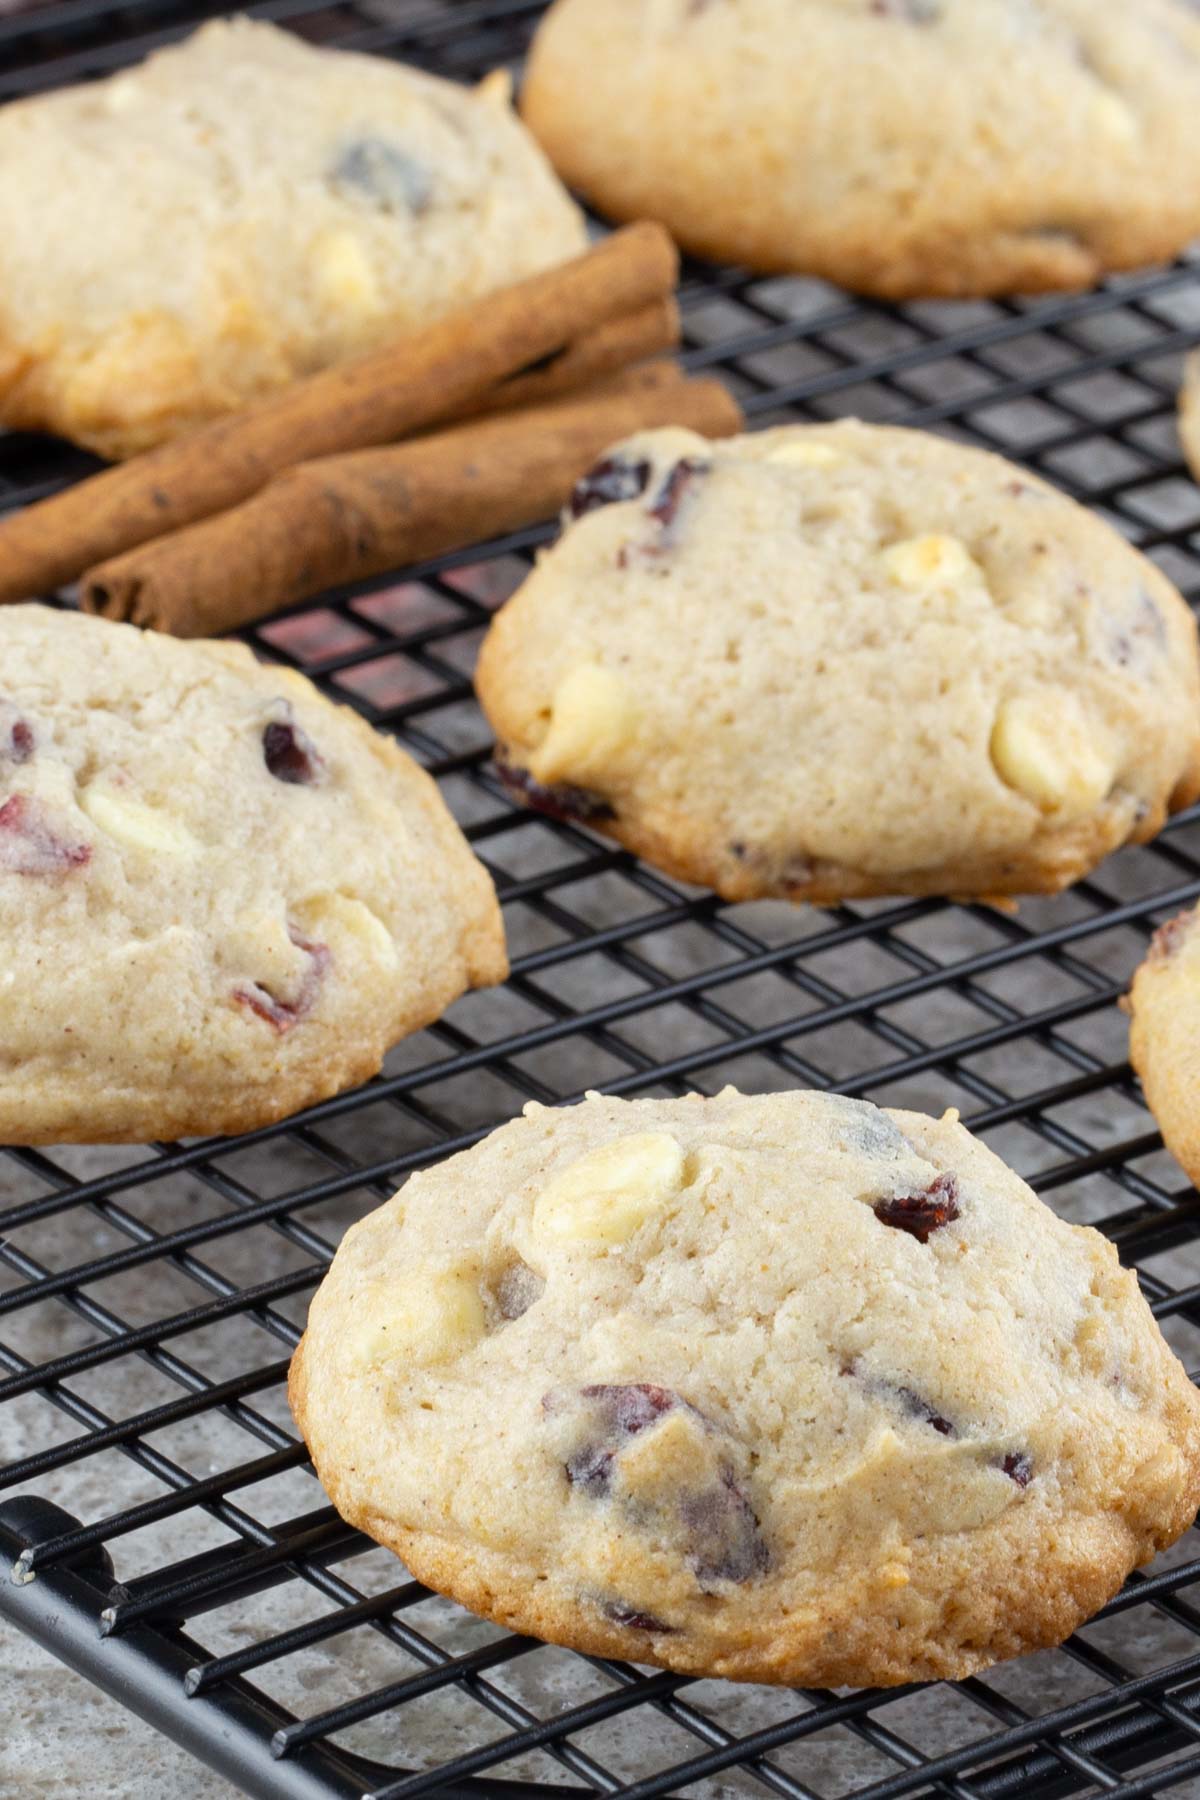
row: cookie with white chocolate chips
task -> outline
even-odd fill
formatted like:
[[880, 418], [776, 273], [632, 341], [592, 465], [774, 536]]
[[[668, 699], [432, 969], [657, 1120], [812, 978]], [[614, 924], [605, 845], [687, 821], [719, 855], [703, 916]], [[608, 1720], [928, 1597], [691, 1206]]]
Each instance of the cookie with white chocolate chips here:
[[738, 900], [770, 895], [826, 902], [849, 896], [920, 894], [991, 897], [1060, 891], [1122, 843], [1150, 839], [1170, 811], [1200, 794], [1200, 673], [1193, 616], [1167, 579], [1110, 528], [1049, 486], [1000, 458], [923, 433], [845, 422], [775, 429], [714, 444], [675, 429], [646, 433], [616, 447], [580, 485], [564, 533], [493, 623], [480, 655], [476, 687], [498, 740], [498, 766], [523, 802], [595, 825], [667, 871]]
[[1130, 1056], [1166, 1145], [1194, 1183], [1200, 1181], [1200, 909], [1192, 908], [1162, 925], [1155, 934], [1146, 957], [1135, 974], [1125, 1006], [1130, 1016]]
[[659, 218], [687, 250], [762, 271], [806, 271], [861, 291], [891, 296], [998, 294], [1091, 286], [1103, 272], [1173, 257], [1200, 229], [1200, 18], [1184, 0], [763, 0], [556, 0], [533, 42], [522, 99], [523, 114], [566, 180], [612, 218]]
[[507, 967], [496, 895], [427, 776], [394, 744], [290, 670], [260, 665], [243, 645], [176, 640], [37, 606], [0, 607], [0, 1144], [111, 1142], [239, 1131], [268, 1123], [373, 1075], [394, 1041], [435, 1018], [466, 988], [502, 980]]
[[587, 246], [582, 217], [511, 110], [508, 76], [500, 71], [472, 91], [388, 59], [315, 46], [261, 19], [209, 21], [189, 38], [107, 78], [4, 106], [0, 121], [0, 423], [59, 432], [109, 457], [129, 456], [577, 254]]
[[400, 1554], [416, 1577], [502, 1624], [589, 1652], [737, 1679], [823, 1685], [964, 1676], [1002, 1658], [1059, 1641], [1117, 1590], [1126, 1574], [1190, 1525], [1200, 1496], [1200, 1401], [1111, 1245], [1096, 1232], [1064, 1224], [950, 1113], [940, 1120], [814, 1092], [744, 1097], [729, 1089], [718, 1097], [630, 1102], [596, 1096], [562, 1111], [535, 1106], [473, 1148], [411, 1178], [399, 1196], [350, 1230], [314, 1302], [289, 1381], [292, 1406], [324, 1485], [342, 1515]]

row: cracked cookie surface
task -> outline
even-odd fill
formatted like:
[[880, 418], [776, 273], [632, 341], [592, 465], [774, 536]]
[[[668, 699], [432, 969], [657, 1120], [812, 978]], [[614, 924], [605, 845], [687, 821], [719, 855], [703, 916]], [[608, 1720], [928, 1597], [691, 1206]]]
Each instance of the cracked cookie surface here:
[[0, 976], [0, 1143], [110, 1142], [240, 1131], [268, 1123], [373, 1075], [393, 1042], [435, 1018], [466, 988], [501, 980], [507, 967], [496, 895], [428, 777], [396, 745], [292, 671], [259, 664], [245, 646], [223, 642], [189, 643], [35, 605], [0, 608], [0, 922], [5, 950]]
[[523, 113], [567, 181], [613, 218], [660, 218], [689, 251], [761, 270], [810, 272], [860, 291], [892, 296], [997, 294], [1090, 286], [1106, 270], [1138, 266], [1172, 256], [1200, 229], [1200, 18], [1179, 0], [849, 0], [557, 0], [535, 39], [522, 98]]
[[0, 423], [56, 431], [108, 456], [127, 456], [583, 250], [583, 220], [510, 107], [506, 76], [492, 77], [474, 92], [375, 56], [313, 48], [284, 30], [244, 18], [207, 24], [187, 41], [107, 79], [3, 107], [0, 122]]
[[292, 1406], [325, 1487], [344, 1516], [399, 1553], [417, 1577], [505, 1625], [594, 1653], [731, 1678], [827, 1685], [956, 1676], [1063, 1638], [1116, 1590], [1127, 1573], [1187, 1528], [1200, 1497], [1200, 1402], [1111, 1245], [1096, 1232], [1063, 1223], [950, 1113], [939, 1120], [816, 1092], [744, 1097], [729, 1089], [717, 1097], [629, 1102], [597, 1096], [558, 1111], [535, 1106], [473, 1148], [411, 1178], [397, 1197], [349, 1231], [314, 1302], [289, 1383]]
[[904, 893], [990, 897], [1061, 890], [1125, 841], [1145, 841], [1200, 790], [1200, 673], [1192, 615], [1167, 578], [1107, 526], [1045, 483], [999, 458], [923, 433], [844, 422], [775, 429], [714, 444], [677, 429], [645, 433], [610, 451], [598, 477], [584, 477], [563, 534], [492, 624], [480, 655], [476, 686], [498, 741], [498, 768], [524, 804], [594, 825], [669, 872], [738, 900], [770, 895], [813, 900]]

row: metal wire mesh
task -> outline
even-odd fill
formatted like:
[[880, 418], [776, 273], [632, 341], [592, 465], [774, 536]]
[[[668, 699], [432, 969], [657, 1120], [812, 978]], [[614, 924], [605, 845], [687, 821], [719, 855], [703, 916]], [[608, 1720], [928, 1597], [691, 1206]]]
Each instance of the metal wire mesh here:
[[[0, 1491], [0, 1611], [251, 1792], [266, 1796], [663, 1794], [1051, 1800], [1076, 1795], [1200, 1794], [1200, 1561], [1191, 1535], [1063, 1648], [958, 1684], [850, 1694], [736, 1688], [582, 1658], [504, 1634], [431, 1595], [324, 1506], [286, 1412], [282, 1382], [309, 1298], [343, 1229], [422, 1164], [471, 1142], [530, 1098], [562, 1102], [593, 1086], [624, 1094], [817, 1085], [929, 1110], [953, 1105], [1068, 1218], [1099, 1224], [1134, 1264], [1163, 1328], [1190, 1368], [1200, 1364], [1200, 1203], [1163, 1150], [1131, 1076], [1118, 1000], [1155, 924], [1200, 892], [1200, 818], [1181, 816], [1153, 846], [1123, 853], [1060, 899], [1024, 904], [1016, 915], [922, 900], [814, 909], [724, 906], [664, 879], [584, 830], [512, 810], [494, 779], [468, 676], [482, 631], [546, 531], [524, 531], [501, 543], [322, 599], [249, 634], [259, 653], [291, 664], [392, 732], [433, 771], [503, 893], [514, 975], [394, 1051], [381, 1080], [240, 1140], [0, 1155]], [[1173, 419], [1180, 352], [1200, 336], [1200, 279], [1185, 262], [1073, 298], [892, 308], [852, 301], [819, 283], [690, 268], [684, 294], [689, 362], [722, 371], [756, 422], [855, 414], [939, 428], [1017, 457], [1095, 507], [1193, 593], [1200, 591], [1200, 492], [1181, 468]], [[531, 0], [271, 0], [253, 10], [323, 41], [395, 54], [462, 78], [519, 58], [540, 7]], [[0, 21], [0, 98], [102, 72], [193, 26], [208, 0], [63, 0]], [[87, 457], [44, 439], [0, 438], [0, 506], [25, 504], [90, 467]]]

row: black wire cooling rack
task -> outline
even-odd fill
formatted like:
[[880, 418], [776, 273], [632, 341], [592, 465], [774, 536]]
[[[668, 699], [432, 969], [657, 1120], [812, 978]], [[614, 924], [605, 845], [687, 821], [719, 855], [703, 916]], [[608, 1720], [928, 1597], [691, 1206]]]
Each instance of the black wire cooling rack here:
[[[467, 997], [439, 1024], [399, 1047], [378, 1082], [239, 1140], [0, 1156], [0, 1611], [19, 1627], [248, 1792], [275, 1800], [413, 1796], [776, 1795], [792, 1800], [1048, 1800], [1200, 1793], [1200, 1560], [1187, 1539], [1062, 1648], [957, 1684], [847, 1694], [738, 1688], [578, 1657], [497, 1631], [431, 1594], [324, 1505], [285, 1409], [283, 1379], [311, 1294], [344, 1227], [391, 1192], [411, 1169], [470, 1143], [529, 1099], [567, 1101], [591, 1085], [627, 1094], [814, 1084], [930, 1110], [953, 1105], [1066, 1216], [1099, 1224], [1137, 1267], [1159, 1321], [1190, 1368], [1200, 1363], [1200, 1203], [1163, 1150], [1131, 1076], [1118, 1000], [1156, 922], [1200, 893], [1199, 815], [1179, 817], [1153, 846], [1123, 853], [1063, 897], [1003, 913], [920, 900], [833, 908], [727, 907], [671, 883], [582, 829], [512, 810], [494, 779], [468, 676], [482, 630], [547, 532], [531, 532], [309, 605], [249, 635], [260, 653], [293, 664], [400, 738], [433, 772], [503, 891], [514, 973], [504, 990]], [[756, 422], [853, 413], [947, 430], [1020, 458], [1103, 513], [1190, 591], [1200, 591], [1200, 493], [1180, 464], [1173, 413], [1181, 352], [1200, 336], [1200, 278], [1187, 263], [1066, 299], [889, 308], [852, 301], [821, 284], [691, 268], [684, 294], [689, 361], [723, 372]], [[463, 78], [519, 58], [539, 9], [527, 0], [438, 5], [429, 0], [271, 0], [254, 10], [318, 39], [397, 55]], [[96, 74], [182, 33], [210, 10], [205, 0], [68, 0], [0, 20], [0, 98]], [[29, 502], [87, 469], [89, 459], [45, 439], [0, 438], [0, 506]]]

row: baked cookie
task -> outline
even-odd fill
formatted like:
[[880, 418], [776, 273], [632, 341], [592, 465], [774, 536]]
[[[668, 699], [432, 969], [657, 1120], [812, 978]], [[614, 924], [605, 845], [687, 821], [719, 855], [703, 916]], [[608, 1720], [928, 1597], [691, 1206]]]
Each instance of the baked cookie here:
[[298, 673], [258, 664], [247, 648], [228, 642], [187, 642], [32, 605], [0, 608], [0, 1132], [0, 1143], [147, 1141], [163, 1137], [240, 1131], [268, 1123], [373, 1075], [393, 1042], [435, 1018], [466, 988], [502, 980], [507, 969], [496, 895], [424, 771], [348, 709], [331, 705]]
[[630, 1102], [597, 1096], [564, 1111], [538, 1107], [439, 1167], [412, 1176], [400, 1195], [350, 1230], [315, 1300], [291, 1373], [291, 1405], [328, 1493], [344, 1517], [399, 1553], [415, 1576], [502, 1624], [589, 1652], [655, 1662], [691, 1674], [823, 1686], [965, 1676], [1000, 1659], [1059, 1641], [1117, 1590], [1128, 1571], [1185, 1531], [1200, 1500], [1200, 1402], [1111, 1244], [1096, 1232], [1063, 1223], [950, 1113], [940, 1120], [811, 1091], [745, 1098], [730, 1088], [718, 1097]]
[[1193, 1182], [1200, 1181], [1200, 910], [1189, 910], [1161, 927], [1153, 939], [1147, 957], [1137, 971], [1125, 1005], [1131, 1020], [1130, 1057], [1166, 1144]]
[[523, 114], [564, 177], [613, 218], [660, 218], [689, 251], [763, 271], [800, 271], [883, 296], [996, 294], [1088, 286], [1106, 272], [1173, 256], [1200, 228], [1200, 17], [1179, 0], [756, 0], [556, 0], [534, 43], [523, 93]]
[[507, 76], [493, 77], [474, 92], [379, 58], [314, 48], [269, 24], [241, 18], [207, 24], [185, 43], [106, 80], [3, 107], [0, 126], [0, 423], [56, 431], [109, 456], [127, 456], [493, 289], [562, 261], [586, 247], [583, 220], [510, 108]]
[[531, 805], [593, 823], [664, 870], [738, 900], [770, 895], [829, 902], [849, 895], [936, 894], [986, 897], [1061, 890], [1121, 843], [1152, 838], [1169, 810], [1200, 794], [1200, 673], [1194, 619], [1167, 579], [1107, 526], [1044, 483], [999, 458], [924, 433], [845, 422], [775, 429], [714, 444], [677, 429], [646, 433], [616, 447], [576, 488], [572, 520], [489, 630], [476, 679], [510, 786]]

